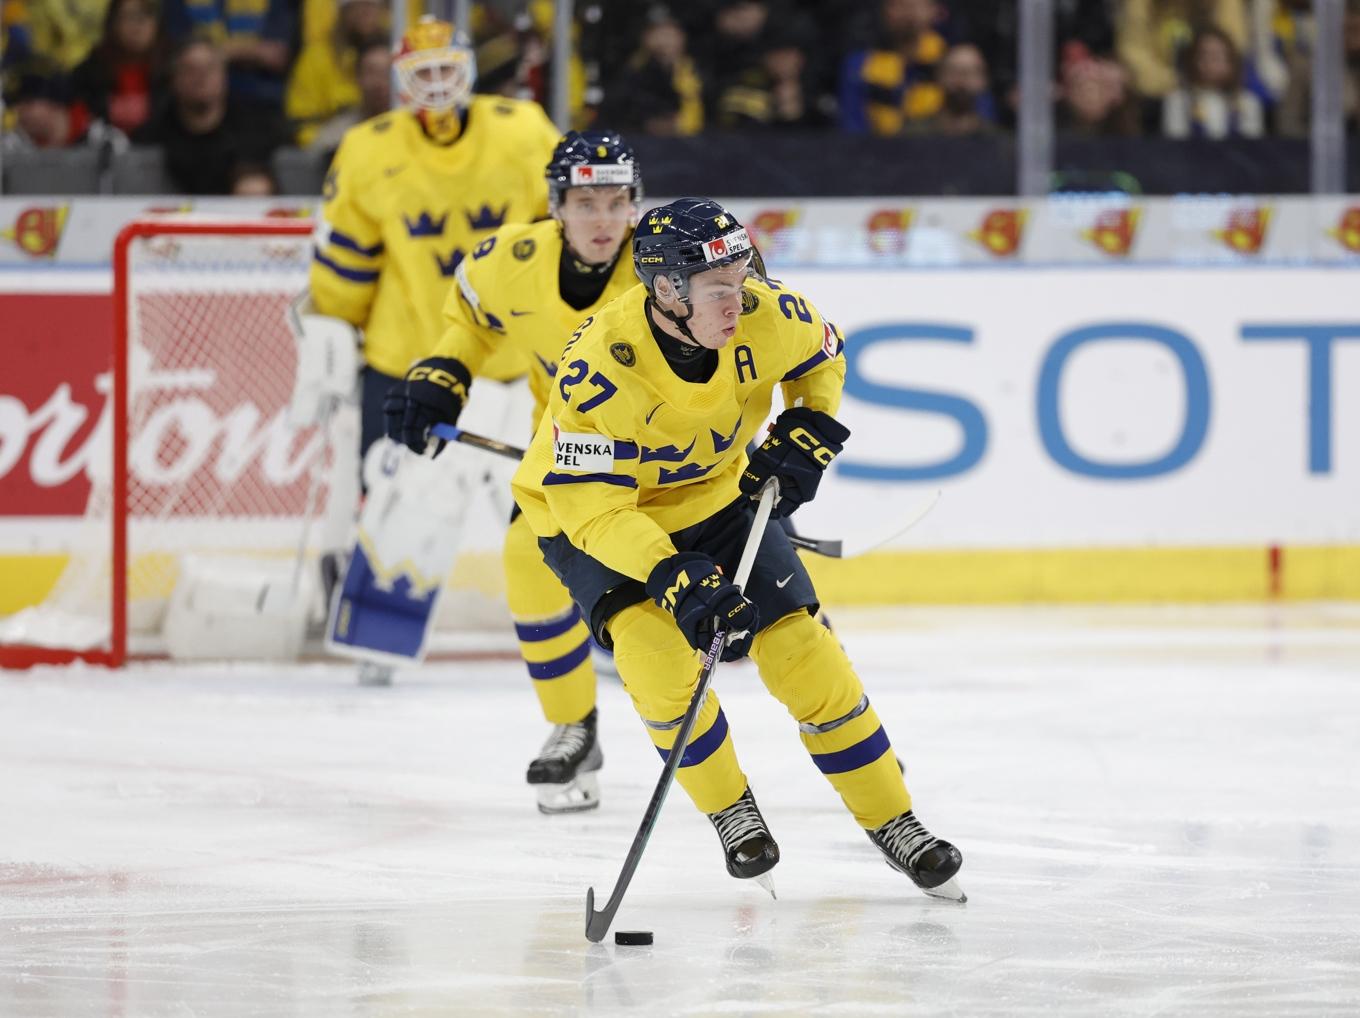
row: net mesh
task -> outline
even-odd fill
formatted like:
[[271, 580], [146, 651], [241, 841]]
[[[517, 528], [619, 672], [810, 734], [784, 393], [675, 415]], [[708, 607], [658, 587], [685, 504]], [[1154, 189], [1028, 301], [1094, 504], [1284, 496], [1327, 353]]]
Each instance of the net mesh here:
[[126, 257], [127, 497], [125, 506], [114, 504], [111, 428], [103, 428], [89, 467], [90, 492], [82, 522], [69, 541], [65, 569], [44, 603], [6, 621], [0, 642], [86, 650], [109, 646], [112, 626], [112, 533], [122, 525], [127, 535], [127, 616], [130, 642], [152, 643], [186, 556], [221, 553], [292, 559], [297, 553], [312, 499], [320, 511], [329, 491], [324, 477], [331, 460], [319, 429], [293, 429], [285, 416], [294, 376], [295, 346], [288, 322], [289, 302], [306, 287], [310, 247], [305, 228], [291, 236], [265, 236], [237, 233], [144, 236], [131, 240]]

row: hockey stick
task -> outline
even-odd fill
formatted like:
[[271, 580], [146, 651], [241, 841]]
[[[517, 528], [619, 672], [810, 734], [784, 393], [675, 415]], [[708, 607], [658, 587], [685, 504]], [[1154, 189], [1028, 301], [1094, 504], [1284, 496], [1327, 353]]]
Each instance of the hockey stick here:
[[843, 539], [820, 539], [789, 535], [790, 542], [798, 549], [810, 551], [827, 557], [844, 559], [860, 556], [891, 542], [915, 526], [931, 512], [942, 496], [942, 490], [937, 489], [904, 520], [900, 519], [892, 521], [890, 530], [857, 534]]
[[[800, 534], [788, 534], [789, 542], [797, 549], [832, 558], [849, 558], [864, 554], [893, 540], [919, 523], [935, 506], [943, 493], [937, 489], [930, 498], [903, 522], [895, 521], [891, 532], [874, 534], [866, 538], [828, 539], [808, 537]], [[509, 458], [521, 459], [525, 453], [524, 449], [479, 435], [467, 432], [453, 425], [438, 423], [431, 428], [430, 436], [448, 442], [458, 442]]]
[[[602, 910], [596, 912], [594, 887], [589, 888], [587, 894], [586, 938], [597, 944], [607, 933], [641, 858], [688, 744], [727, 638], [726, 632], [719, 632], [714, 638], [707, 652], [694, 693], [683, 718], [662, 772], [609, 899]], [[754, 520], [733, 581], [736, 586], [743, 587], [748, 579], [777, 495], [778, 481], [771, 479], [762, 491]]]
[[430, 437], [437, 438], [447, 442], [457, 442], [487, 451], [504, 457], [518, 460], [523, 458], [526, 453], [525, 449], [466, 431], [454, 425], [443, 423], [436, 423], [430, 429]]

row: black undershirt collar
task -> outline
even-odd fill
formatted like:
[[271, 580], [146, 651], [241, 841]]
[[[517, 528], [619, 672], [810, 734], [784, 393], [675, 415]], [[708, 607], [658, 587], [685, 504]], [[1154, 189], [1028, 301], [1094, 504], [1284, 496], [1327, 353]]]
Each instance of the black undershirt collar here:
[[603, 265], [595, 266], [582, 262], [571, 253], [564, 237], [559, 268], [559, 291], [563, 300], [575, 310], [582, 310], [596, 303], [609, 283], [617, 258]]
[[675, 375], [684, 381], [692, 383], [705, 383], [711, 379], [718, 364], [718, 351], [686, 343], [666, 333], [657, 323], [652, 314], [653, 301], [649, 298], [645, 305], [646, 319], [656, 343]]

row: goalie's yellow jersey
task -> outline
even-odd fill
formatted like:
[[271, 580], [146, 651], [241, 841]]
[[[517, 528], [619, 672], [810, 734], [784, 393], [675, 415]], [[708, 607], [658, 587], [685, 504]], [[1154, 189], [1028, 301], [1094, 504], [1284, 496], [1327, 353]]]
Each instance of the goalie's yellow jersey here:
[[654, 565], [677, 551], [668, 535], [708, 518], [739, 497], [738, 481], [746, 463], [745, 447], [769, 416], [774, 386], [781, 385], [785, 406], [798, 404], [834, 415], [838, 407], [845, 374], [842, 337], [803, 296], [778, 283], [747, 279], [736, 333], [718, 353], [717, 369], [707, 383], [689, 383], [674, 374], [651, 333], [646, 317], [647, 291], [640, 284], [582, 323], [562, 352], [548, 406], [513, 483], [514, 496], [534, 532], [544, 538], [564, 532], [572, 544], [615, 571], [645, 581]]
[[[537, 103], [479, 95], [471, 101], [463, 134], [449, 145], [438, 145], [425, 134], [414, 111], [394, 110], [349, 129], [337, 151], [325, 181], [310, 278], [313, 302], [320, 313], [344, 319], [365, 330], [365, 361], [379, 372], [400, 377], [438, 341], [442, 332], [441, 309], [459, 264], [480, 242], [505, 223], [526, 223], [547, 216], [547, 191], [544, 171], [560, 135]], [[524, 372], [522, 359], [507, 353], [484, 369], [490, 377], [507, 378]]]
[[626, 238], [620, 255], [598, 300], [585, 309], [574, 309], [562, 299], [558, 278], [563, 246], [562, 228], [554, 219], [530, 224], [507, 225], [485, 240], [460, 265], [444, 306], [445, 332], [430, 356], [453, 357], [462, 362], [474, 377], [488, 375], [487, 367], [510, 353], [528, 362], [528, 381], [535, 400], [534, 423], [542, 416], [563, 346], [581, 322], [637, 283], [629, 251], [631, 234]]

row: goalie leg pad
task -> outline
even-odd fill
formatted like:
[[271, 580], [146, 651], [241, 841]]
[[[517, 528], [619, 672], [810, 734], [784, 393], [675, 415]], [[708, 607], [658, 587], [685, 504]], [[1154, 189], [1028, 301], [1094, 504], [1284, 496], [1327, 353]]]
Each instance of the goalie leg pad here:
[[583, 718], [595, 708], [596, 680], [591, 654], [589, 631], [568, 591], [544, 563], [536, 538], [523, 515], [511, 522], [502, 551], [508, 601], [522, 655], [546, 720], [553, 724], [568, 724]]
[[[673, 752], [676, 734], [698, 681], [700, 667], [699, 656], [687, 643], [669, 614], [650, 601], [624, 608], [608, 625], [614, 641], [615, 659], [622, 681], [663, 761]], [[700, 811], [710, 815], [731, 805], [742, 795], [749, 783], [739, 764], [729, 727], [717, 695], [710, 688], [675, 776]]]
[[228, 660], [233, 659], [294, 660], [299, 657], [313, 600], [317, 597], [316, 585], [310, 573], [299, 573], [297, 587], [293, 585], [294, 569], [290, 561], [240, 556], [189, 556], [184, 559], [168, 607], [164, 629], [167, 652], [174, 660]]
[[911, 808], [911, 800], [887, 735], [858, 678], [835, 636], [803, 610], [785, 616], [756, 636], [751, 653], [765, 685], [798, 722], [804, 746], [862, 828], [875, 829]]
[[332, 606], [326, 649], [348, 656], [385, 662], [421, 659], [440, 592], [456, 555], [474, 476], [466, 468], [466, 457], [448, 456], [435, 460], [414, 456], [384, 439], [376, 444], [365, 461], [365, 477], [370, 489], [359, 519], [357, 540], [343, 582]]

